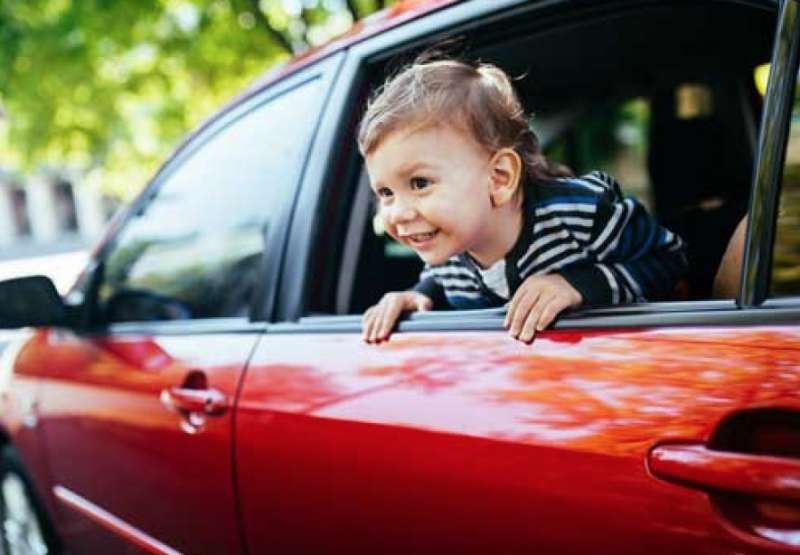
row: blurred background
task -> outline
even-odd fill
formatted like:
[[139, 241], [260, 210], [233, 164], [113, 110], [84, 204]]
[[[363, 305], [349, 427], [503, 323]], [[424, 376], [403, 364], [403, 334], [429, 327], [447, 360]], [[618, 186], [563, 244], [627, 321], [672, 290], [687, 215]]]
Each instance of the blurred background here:
[[269, 68], [348, 30], [357, 20], [393, 4], [394, 0], [1, 0], [0, 5], [0, 279], [29, 274], [49, 275], [64, 293], [86, 262], [88, 251], [118, 208], [138, 193], [184, 135]]

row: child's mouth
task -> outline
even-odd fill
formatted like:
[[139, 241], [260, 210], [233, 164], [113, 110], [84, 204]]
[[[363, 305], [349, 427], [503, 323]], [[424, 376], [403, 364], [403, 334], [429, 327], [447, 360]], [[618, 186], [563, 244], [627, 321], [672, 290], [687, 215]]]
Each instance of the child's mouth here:
[[425, 246], [427, 244], [438, 234], [438, 230], [433, 230], [433, 231], [422, 233], [408, 234], [407, 239], [411, 244], [412, 246], [417, 247]]

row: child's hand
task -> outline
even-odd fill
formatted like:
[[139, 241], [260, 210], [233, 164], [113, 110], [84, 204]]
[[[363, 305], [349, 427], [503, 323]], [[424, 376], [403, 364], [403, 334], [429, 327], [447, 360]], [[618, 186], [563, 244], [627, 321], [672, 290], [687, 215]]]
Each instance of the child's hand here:
[[544, 329], [566, 308], [579, 306], [583, 301], [582, 295], [558, 273], [553, 274], [529, 276], [517, 290], [510, 302], [504, 324], [512, 336], [524, 342], [532, 341], [536, 332]]
[[362, 320], [363, 326], [363, 339], [369, 343], [375, 343], [388, 339], [397, 320], [403, 312], [423, 311], [430, 310], [434, 304], [430, 298], [420, 293], [411, 291], [393, 292], [385, 294], [380, 301], [365, 312]]

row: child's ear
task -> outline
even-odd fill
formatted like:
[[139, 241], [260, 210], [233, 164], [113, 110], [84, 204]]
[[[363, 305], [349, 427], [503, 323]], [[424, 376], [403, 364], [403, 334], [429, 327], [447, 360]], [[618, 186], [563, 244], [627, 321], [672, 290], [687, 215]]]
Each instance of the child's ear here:
[[489, 177], [490, 185], [489, 189], [490, 201], [495, 208], [503, 205], [514, 199], [517, 191], [521, 184], [522, 172], [523, 167], [521, 158], [515, 150], [510, 148], [504, 148], [497, 151], [493, 156], [490, 161], [489, 169], [490, 173]]

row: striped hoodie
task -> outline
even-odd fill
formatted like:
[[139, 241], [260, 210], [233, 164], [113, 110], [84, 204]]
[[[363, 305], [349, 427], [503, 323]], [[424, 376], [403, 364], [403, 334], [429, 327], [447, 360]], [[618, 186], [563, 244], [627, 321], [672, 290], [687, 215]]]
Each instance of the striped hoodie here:
[[[520, 237], [505, 258], [506, 278], [512, 295], [528, 276], [558, 272], [583, 295], [584, 305], [603, 305], [665, 299], [688, 270], [684, 243], [677, 235], [658, 225], [637, 200], [623, 196], [618, 182], [606, 173], [596, 171], [577, 178], [564, 178], [538, 182], [526, 188], [523, 202], [524, 220]], [[468, 309], [501, 306], [507, 301], [486, 286], [474, 261], [466, 252], [440, 265], [425, 266], [415, 289], [431, 298], [436, 308]]]

